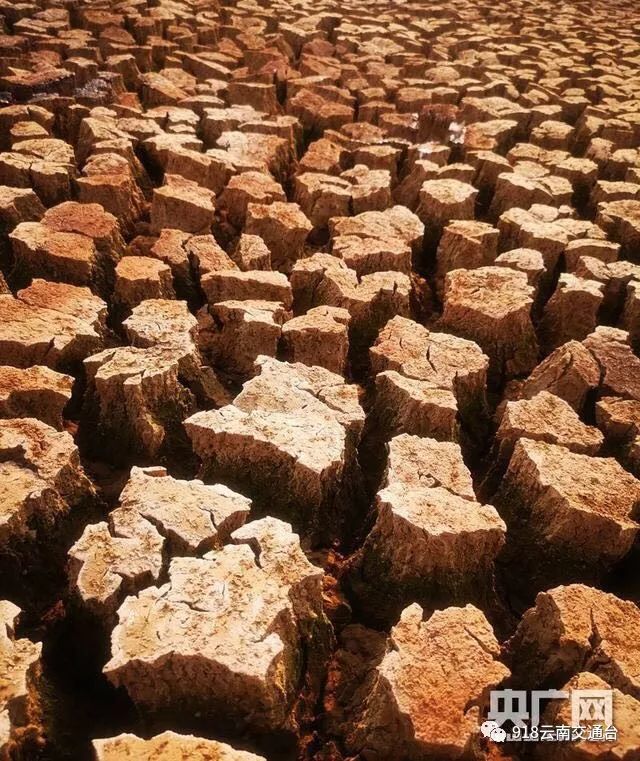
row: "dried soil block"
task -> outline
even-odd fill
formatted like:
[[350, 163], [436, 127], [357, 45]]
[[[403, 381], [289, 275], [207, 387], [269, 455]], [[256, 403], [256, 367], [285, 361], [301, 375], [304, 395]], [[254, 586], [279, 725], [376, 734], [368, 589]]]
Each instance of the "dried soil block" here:
[[341, 236], [356, 236], [364, 240], [372, 238], [385, 241], [390, 238], [401, 241], [410, 246], [414, 257], [418, 257], [422, 253], [424, 230], [424, 225], [418, 217], [404, 206], [396, 205], [383, 211], [367, 211], [352, 217], [338, 217], [331, 220], [329, 226], [330, 236], [334, 240]]
[[276, 202], [286, 202], [286, 196], [281, 185], [268, 174], [258, 172], [246, 171], [231, 178], [220, 196], [217, 206], [220, 213], [226, 213], [227, 219], [237, 230], [243, 229], [246, 221], [248, 205], [251, 203], [267, 205]]
[[173, 345], [193, 346], [197, 338], [197, 319], [190, 313], [186, 302], [171, 299], [147, 299], [134, 307], [130, 315], [123, 323], [128, 339], [133, 346], [145, 348], [160, 345]]
[[48, 367], [38, 366], [22, 369], [3, 365], [0, 369], [0, 418], [24, 418], [35, 417], [53, 428], [61, 429], [63, 424], [63, 411], [71, 398], [74, 379], [70, 376], [55, 372]]
[[581, 412], [588, 397], [600, 385], [600, 367], [594, 355], [581, 343], [574, 341], [569, 341], [554, 351], [533, 370], [522, 386], [521, 393], [524, 398], [530, 399], [542, 391], [547, 391], [566, 401], [577, 413]]
[[214, 151], [203, 153], [181, 145], [175, 147], [169, 146], [167, 150], [164, 165], [165, 173], [170, 176], [178, 176], [187, 181], [192, 181], [215, 194], [221, 193], [230, 178], [236, 172], [236, 168], [229, 157], [221, 151]]
[[231, 258], [220, 246], [212, 234], [201, 235], [190, 236], [184, 246], [187, 260], [196, 277], [201, 279], [208, 273], [226, 269], [233, 270], [238, 268]]
[[248, 105], [259, 111], [269, 114], [277, 114], [280, 110], [276, 95], [276, 85], [257, 82], [230, 82], [228, 89], [228, 96], [230, 105]]
[[288, 99], [287, 106], [287, 113], [297, 117], [305, 130], [310, 132], [311, 136], [316, 136], [320, 137], [325, 130], [338, 130], [344, 125], [351, 123], [354, 119], [354, 108], [348, 104], [327, 100], [321, 95], [307, 88], [301, 88], [293, 97]]
[[368, 211], [382, 211], [392, 205], [391, 192], [391, 174], [385, 170], [373, 170], [361, 164], [356, 164], [353, 168], [342, 173], [341, 177], [351, 182], [351, 205], [354, 215]]
[[257, 360], [262, 374], [246, 382], [233, 404], [214, 411], [199, 412], [184, 422], [195, 453], [203, 461], [203, 475], [232, 484], [243, 484], [245, 493], [254, 499], [267, 500], [270, 507], [288, 515], [295, 525], [303, 526], [311, 533], [318, 530], [335, 534], [339, 521], [347, 518], [336, 513], [336, 502], [342, 489], [355, 474], [355, 450], [362, 431], [365, 416], [358, 402], [357, 387], [346, 384], [343, 378], [319, 367], [283, 363], [262, 356]]
[[376, 608], [368, 614], [392, 621], [409, 601], [414, 600], [433, 608], [447, 602], [485, 601], [493, 592], [493, 563], [504, 542], [506, 527], [493, 507], [479, 504], [475, 497], [470, 474], [463, 461], [460, 447], [454, 443], [406, 435], [391, 439], [385, 479], [376, 499], [377, 514], [375, 523], [362, 548], [351, 562], [351, 583], [365, 609], [372, 593], [376, 598]]
[[529, 209], [533, 204], [547, 204], [551, 206], [558, 206], [571, 203], [573, 193], [571, 185], [567, 179], [550, 175], [549, 171], [532, 162], [518, 162], [513, 171], [501, 174], [497, 178], [495, 190], [488, 213], [490, 219], [495, 220], [508, 209], [515, 208]]
[[245, 751], [240, 751], [225, 743], [188, 735], [178, 734], [172, 731], [166, 731], [149, 739], [143, 739], [131, 734], [122, 734], [111, 738], [94, 740], [92, 744], [96, 755], [96, 761], [124, 761], [129, 758], [139, 761], [173, 761], [178, 758], [205, 759], [212, 761], [267, 761], [264, 757]]
[[[579, 761], [587, 756], [595, 761], [604, 761], [608, 758], [632, 758], [640, 752], [640, 701], [616, 689], [612, 690], [611, 685], [599, 677], [585, 670], [578, 673], [559, 689], [569, 694], [579, 690], [588, 691], [611, 691], [613, 715], [616, 729], [616, 738], [594, 742], [587, 739], [592, 732], [595, 738], [599, 726], [601, 737], [605, 738], [608, 727], [601, 718], [583, 719], [579, 725], [585, 729], [584, 738], [572, 743], [555, 743], [552, 747], [553, 758], [559, 761]], [[572, 718], [571, 699], [553, 700], [542, 715], [541, 724], [555, 726], [562, 725], [571, 726]], [[537, 758], [542, 760], [543, 756], [538, 748]]]
[[296, 261], [303, 256], [304, 246], [306, 239], [314, 227], [296, 203], [274, 202], [270, 204], [249, 203], [244, 233], [256, 235], [261, 238], [271, 253], [271, 261], [274, 269], [284, 272], [289, 272]]
[[599, 203], [596, 216], [596, 224], [604, 230], [610, 239], [621, 244], [621, 255], [632, 260], [638, 260], [637, 252], [640, 241], [640, 200], [618, 200], [618, 201]]
[[595, 412], [597, 425], [604, 434], [607, 442], [625, 467], [637, 477], [640, 477], [640, 401], [607, 396], [597, 401]]
[[632, 263], [626, 260], [622, 260], [605, 263], [593, 257], [583, 256], [577, 261], [574, 273], [576, 277], [593, 280], [602, 284], [604, 297], [601, 310], [603, 319], [601, 321], [611, 322], [616, 320], [622, 311], [625, 300], [627, 285], [635, 281], [640, 281], [640, 265]]
[[195, 397], [180, 376], [181, 361], [190, 361], [191, 351], [186, 347], [168, 344], [144, 348], [124, 347], [109, 349], [87, 358], [84, 363], [87, 376], [87, 385], [84, 404], [91, 426], [97, 432], [94, 444], [117, 459], [130, 455], [136, 458], [156, 458], [181, 436], [181, 423], [195, 408]]
[[212, 368], [205, 364], [200, 352], [203, 341], [199, 331], [198, 320], [190, 313], [186, 303], [182, 301], [159, 299], [150, 299], [140, 303], [123, 323], [128, 338], [133, 346], [142, 348], [155, 347], [164, 348], [175, 353], [181, 382], [186, 383], [197, 398], [200, 404], [220, 406], [229, 401], [228, 393], [222, 385]]
[[102, 293], [106, 292], [104, 285], [105, 273], [102, 271], [100, 257], [91, 239], [81, 235], [55, 232], [38, 222], [26, 222], [18, 225], [9, 236], [17, 271], [21, 277], [38, 277], [90, 287], [103, 282]]
[[352, 206], [352, 196], [351, 183], [345, 178], [311, 172], [298, 175], [295, 179], [295, 186], [294, 199], [315, 228], [321, 229], [327, 226], [330, 219], [334, 217], [349, 216]]
[[72, 181], [76, 174], [76, 166], [73, 147], [63, 140], [48, 138], [21, 141], [14, 146], [12, 152], [0, 154], [0, 183], [14, 187], [32, 188], [45, 207], [52, 206], [70, 198]]
[[164, 468], [156, 466], [145, 468], [132, 467], [129, 479], [120, 496], [121, 510], [135, 511], [155, 526], [164, 538], [170, 555], [194, 555], [216, 548], [230, 541], [231, 534], [245, 522], [251, 506], [250, 500], [221, 484], [207, 485], [198, 479], [181, 480], [171, 477]]
[[105, 334], [106, 304], [86, 288], [60, 283], [53, 283], [43, 280], [34, 280], [29, 287], [18, 292], [17, 298], [7, 295], [0, 296], [0, 360], [2, 364], [25, 368], [34, 365], [44, 365], [61, 371], [77, 365], [88, 355], [102, 348]]
[[530, 399], [507, 402], [504, 409], [496, 435], [496, 443], [499, 449], [499, 458], [506, 464], [510, 459], [517, 441], [521, 438], [531, 439], [559, 445], [579, 454], [596, 455], [603, 443], [603, 436], [596, 428], [584, 424], [571, 406], [558, 396], [547, 391], [541, 391]]
[[455, 438], [452, 434], [457, 430], [458, 418], [474, 426], [480, 425], [487, 412], [486, 393], [488, 358], [475, 343], [444, 333], [435, 333], [407, 318], [395, 317], [383, 328], [370, 352], [371, 371], [377, 376], [383, 375], [384, 379], [376, 379], [378, 418], [385, 434], [390, 437], [399, 432], [444, 439]]
[[438, 164], [431, 160], [422, 157], [421, 150], [419, 146], [417, 152], [420, 157], [413, 161], [405, 175], [395, 189], [393, 193], [393, 198], [396, 203], [406, 207], [414, 212], [418, 205], [421, 187], [425, 181], [439, 179], [439, 168]]
[[375, 376], [375, 399], [374, 416], [383, 438], [387, 439], [397, 433], [406, 433], [427, 437], [432, 437], [439, 441], [458, 441], [460, 437], [460, 425], [458, 417], [458, 404], [456, 396], [451, 389], [438, 387], [437, 383], [409, 378], [395, 371], [382, 371]]
[[210, 314], [216, 329], [216, 334], [209, 349], [214, 365], [226, 371], [231, 375], [246, 378], [254, 374], [256, 358], [261, 355], [275, 358], [282, 333], [282, 326], [289, 315], [281, 302], [255, 300], [233, 300], [217, 302], [210, 307]]
[[301, 311], [322, 305], [347, 309], [351, 316], [350, 331], [350, 343], [359, 354], [370, 346], [380, 329], [395, 315], [409, 316], [411, 283], [407, 275], [399, 272], [375, 272], [360, 278], [339, 259], [330, 255], [319, 253], [307, 259], [300, 260], [294, 267], [290, 277], [296, 308]]
[[572, 340], [581, 341], [596, 329], [600, 309], [604, 300], [604, 286], [597, 281], [575, 276], [569, 273], [562, 273], [555, 291], [545, 307], [539, 327], [539, 332], [543, 346], [550, 351]]
[[120, 619], [111, 636], [111, 658], [103, 669], [111, 684], [123, 687], [140, 710], [151, 712], [164, 709], [190, 716], [194, 710], [241, 732], [251, 729], [272, 730], [290, 725], [294, 701], [301, 680], [305, 677], [302, 654], [306, 650], [309, 664], [313, 662], [313, 651], [327, 646], [330, 637], [329, 626], [322, 611], [322, 571], [309, 563], [289, 525], [270, 517], [236, 529], [231, 538], [236, 542], [199, 558], [174, 558], [170, 564], [167, 583], [160, 587], [151, 587], [125, 600], [118, 613]]
[[67, 202], [48, 209], [42, 219], [42, 223], [48, 228], [57, 232], [74, 233], [85, 236], [93, 241], [96, 248], [102, 255], [116, 261], [124, 251], [124, 245], [118, 221], [113, 215], [105, 211], [101, 204], [85, 204], [74, 202]]
[[352, 715], [346, 728], [346, 745], [351, 753], [372, 754], [391, 760], [408, 759], [415, 761], [432, 756], [445, 759], [473, 758], [478, 744], [480, 719], [489, 690], [496, 688], [511, 673], [499, 660], [500, 648], [489, 623], [478, 609], [470, 605], [460, 608], [451, 607], [437, 611], [425, 621], [421, 606], [414, 604], [404, 610], [397, 625], [391, 631], [386, 654], [353, 696], [351, 703]]
[[499, 255], [495, 258], [494, 265], [505, 267], [524, 273], [527, 277], [527, 281], [534, 289], [537, 295], [538, 287], [545, 272], [544, 260], [540, 252], [533, 249], [520, 248], [505, 252]]
[[134, 467], [119, 499], [119, 507], [109, 515], [108, 521], [87, 526], [82, 535], [69, 551], [71, 586], [84, 606], [107, 624], [114, 625], [116, 611], [125, 598], [158, 581], [164, 567], [164, 553], [186, 555], [205, 552], [229, 541], [231, 533], [242, 525], [250, 509], [250, 501], [222, 485], [206, 486], [199, 480], [184, 481], [171, 478], [163, 467], [140, 468]]
[[259, 112], [249, 105], [235, 105], [228, 108], [208, 108], [204, 109], [201, 126], [203, 134], [203, 138], [207, 146], [213, 146], [218, 138], [223, 134], [223, 132], [236, 130], [244, 123], [253, 120], [260, 120], [263, 115]]
[[467, 151], [474, 153], [480, 149], [504, 154], [513, 144], [517, 136], [518, 128], [518, 123], [511, 119], [492, 119], [488, 121], [471, 123], [465, 127], [462, 137], [465, 155]]
[[346, 163], [348, 152], [344, 147], [327, 138], [321, 138], [311, 143], [305, 153], [301, 158], [298, 167], [300, 173], [306, 171], [334, 175], [339, 174]]
[[527, 374], [534, 368], [538, 357], [538, 344], [531, 318], [533, 290], [522, 272], [492, 266], [469, 270], [459, 269], [449, 273], [445, 281], [444, 307], [441, 323], [443, 327], [478, 343], [490, 358], [492, 375], [497, 379]]
[[293, 302], [292, 288], [286, 276], [279, 272], [254, 270], [243, 271], [239, 270], [223, 269], [208, 273], [202, 277], [201, 285], [210, 306], [225, 301], [259, 300], [277, 302], [282, 303], [286, 309], [290, 309]]
[[126, 256], [118, 263], [115, 273], [116, 278], [113, 298], [121, 307], [128, 311], [147, 299], [169, 299], [175, 296], [171, 268], [163, 262], [149, 257]]
[[478, 192], [473, 186], [455, 179], [439, 179], [425, 181], [420, 190], [418, 207], [416, 214], [425, 223], [425, 235], [429, 246], [436, 247], [446, 226], [453, 220], [473, 220], [475, 213], [475, 202]]
[[0, 696], [0, 754], [7, 759], [17, 754], [27, 757], [31, 754], [37, 753], [43, 739], [41, 692], [41, 659], [42, 644], [32, 642], [25, 638], [16, 637], [15, 626], [21, 612], [20, 608], [9, 601], [3, 599], [0, 603], [0, 672], [2, 676], [2, 690]]
[[68, 514], [70, 510], [94, 496], [94, 490], [81, 465], [78, 450], [69, 434], [57, 431], [35, 418], [16, 418], [9, 420], [0, 420], [0, 467], [2, 471], [3, 509], [0, 524], [0, 533], [3, 555], [14, 546], [20, 541], [29, 541], [39, 537], [41, 531], [46, 531], [49, 536], [60, 519]]
[[445, 277], [448, 272], [457, 269], [472, 269], [493, 264], [497, 256], [497, 247], [499, 234], [497, 229], [486, 223], [471, 221], [456, 220], [452, 222], [445, 227], [437, 249], [436, 281], [441, 293]]
[[331, 240], [331, 254], [339, 258], [360, 277], [377, 272], [395, 271], [410, 275], [412, 258], [411, 247], [406, 243], [393, 237], [389, 237], [385, 239], [375, 238], [363, 238], [356, 235], [339, 235]]
[[634, 354], [629, 342], [629, 335], [624, 331], [599, 325], [595, 331], [584, 340], [583, 344], [591, 353], [600, 367], [600, 392], [604, 395], [611, 395], [640, 400], [640, 359]]
[[22, 222], [39, 221], [45, 213], [45, 209], [35, 192], [28, 188], [19, 188], [0, 185], [0, 227], [10, 230]]
[[152, 523], [146, 520], [136, 512], [118, 508], [109, 515], [108, 521], [86, 526], [81, 536], [69, 550], [69, 574], [71, 587], [85, 608], [107, 624], [114, 616], [118, 607], [126, 595], [134, 594], [140, 589], [157, 582], [163, 567], [163, 539]]
[[215, 196], [213, 192], [200, 186], [195, 182], [188, 180], [176, 175], [165, 175], [165, 183], [162, 187], [154, 189], [151, 210], [151, 223], [153, 231], [158, 232], [165, 228], [174, 227], [189, 233], [200, 234], [209, 233], [214, 220]]
[[558, 445], [522, 438], [516, 444], [503, 482], [494, 499], [509, 528], [510, 543], [506, 548], [525, 566], [532, 567], [526, 583], [533, 588], [550, 583], [569, 582], [579, 579], [596, 578], [629, 552], [637, 535], [640, 500], [640, 483], [612, 458], [593, 457], [575, 453]]
[[612, 687], [638, 700], [640, 695], [640, 651], [635, 633], [640, 625], [640, 612], [633, 602], [620, 599], [614, 595], [582, 584], [573, 584], [566, 586], [560, 586], [538, 594], [533, 607], [526, 611], [507, 646], [513, 665], [514, 674], [519, 681], [533, 685], [545, 683], [561, 683], [582, 671], [590, 671], [609, 683]]
[[292, 161], [291, 149], [288, 141], [278, 136], [253, 132], [228, 131], [223, 133], [216, 142], [217, 148], [207, 152], [216, 156], [218, 148], [224, 151], [228, 158], [239, 172], [255, 171], [269, 173], [280, 183], [286, 183], [290, 174]]
[[40, 277], [89, 287], [103, 295], [107, 294], [113, 282], [113, 270], [124, 250], [124, 245], [117, 220], [97, 204], [81, 204], [74, 202], [68, 202], [48, 210], [43, 216], [41, 222], [22, 222], [9, 234], [17, 273], [21, 277]]
[[561, 215], [560, 210], [551, 206], [534, 204], [530, 209], [512, 208], [502, 214], [498, 222], [500, 237], [499, 247], [501, 251], [524, 247], [538, 250], [543, 256], [548, 275], [554, 272], [560, 256], [571, 241], [583, 238], [596, 239], [604, 239], [605, 235], [599, 227], [590, 222]]
[[271, 270], [271, 254], [263, 239], [256, 235], [241, 234], [231, 256], [233, 260], [242, 271], [259, 270]]
[[554, 120], [546, 120], [540, 124], [531, 131], [530, 138], [531, 142], [535, 145], [539, 145], [544, 148], [550, 150], [569, 150], [571, 146], [573, 134], [574, 130], [572, 126], [563, 122]]
[[321, 306], [311, 309], [307, 312], [286, 322], [282, 328], [282, 347], [287, 360], [294, 363], [298, 362], [312, 366], [319, 366], [339, 375], [345, 375], [349, 347], [348, 330], [351, 318], [348, 310], [337, 307]]
[[[150, 248], [146, 242], [140, 253], [157, 259], [170, 266], [176, 286], [186, 293], [193, 291], [194, 281], [194, 273], [197, 263], [191, 261], [190, 253], [191, 249], [190, 242], [209, 238], [206, 236], [193, 236], [183, 231], [171, 228], [162, 229], [157, 238], [153, 239]], [[127, 251], [133, 253], [137, 250], [134, 247], [136, 240], [134, 238]]]

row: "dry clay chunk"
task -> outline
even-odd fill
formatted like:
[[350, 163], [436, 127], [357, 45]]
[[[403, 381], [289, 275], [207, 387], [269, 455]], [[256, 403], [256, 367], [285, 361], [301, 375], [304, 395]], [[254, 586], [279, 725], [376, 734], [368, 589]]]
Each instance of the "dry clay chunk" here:
[[170, 266], [163, 262], [149, 257], [126, 256], [118, 264], [115, 271], [115, 279], [114, 302], [128, 310], [133, 308], [145, 300], [150, 299], [169, 299], [175, 296]]
[[183, 758], [191, 761], [267, 761], [264, 757], [249, 752], [237, 750], [227, 744], [213, 740], [205, 739], [188, 735], [183, 735], [170, 731], [166, 731], [149, 739], [143, 739], [131, 734], [122, 734], [112, 738], [93, 740], [93, 746], [97, 761], [178, 761]]
[[171, 554], [189, 555], [211, 549], [229, 541], [231, 533], [242, 525], [249, 513], [252, 501], [221, 484], [205, 485], [199, 479], [181, 480], [169, 476], [163, 467], [138, 468], [134, 466], [131, 471], [130, 477], [120, 496], [120, 504], [123, 509], [135, 511], [156, 526], [166, 540]]
[[499, 378], [527, 374], [535, 367], [538, 356], [538, 344], [530, 313], [533, 302], [533, 288], [529, 285], [525, 274], [514, 270], [490, 266], [472, 270], [460, 269], [447, 274], [445, 282], [444, 309], [441, 322], [443, 327], [468, 339], [476, 341], [490, 358], [492, 373]]
[[18, 292], [17, 298], [7, 295], [0, 296], [0, 363], [24, 368], [38, 363], [58, 370], [80, 362], [88, 355], [102, 348], [105, 326], [106, 304], [86, 288], [35, 279], [29, 287]]
[[282, 303], [257, 300], [229, 300], [214, 304], [210, 309], [210, 313], [217, 330], [212, 337], [210, 349], [216, 368], [223, 368], [228, 374], [246, 378], [254, 374], [256, 360], [260, 355], [275, 357], [282, 332], [282, 326], [289, 315], [283, 307]]
[[131, 314], [123, 323], [128, 338], [132, 345], [143, 348], [159, 345], [175, 345], [194, 346], [197, 329], [197, 319], [190, 313], [186, 302], [172, 299], [146, 299], [134, 307]]
[[165, 183], [162, 187], [154, 189], [151, 210], [151, 223], [153, 231], [158, 232], [165, 228], [174, 227], [188, 233], [198, 234], [209, 233], [214, 220], [215, 194], [211, 191], [202, 187], [195, 182], [176, 175], [165, 175]]
[[388, 321], [370, 351], [371, 370], [376, 376], [376, 414], [387, 434], [406, 433], [442, 439], [453, 439], [457, 437], [458, 413], [463, 420], [473, 418], [474, 422], [486, 413], [486, 383], [489, 360], [476, 343], [445, 333], [436, 333], [411, 320], [398, 316]]
[[26, 639], [15, 638], [14, 627], [21, 610], [10, 601], [2, 600], [0, 604], [0, 757], [5, 758], [22, 757], [27, 758], [29, 753], [35, 753], [37, 745], [31, 746], [30, 741], [39, 741], [39, 728], [41, 721], [38, 688], [41, 667], [40, 660], [42, 645]]
[[383, 211], [367, 211], [353, 216], [337, 217], [330, 220], [329, 229], [332, 240], [336, 240], [340, 236], [354, 236], [364, 240], [373, 239], [384, 241], [391, 239], [402, 242], [410, 247], [413, 255], [417, 257], [421, 253], [423, 244], [424, 226], [419, 218], [404, 206], [397, 205]]
[[605, 397], [596, 403], [596, 421], [598, 426], [603, 432], [608, 443], [613, 446], [623, 465], [637, 477], [640, 476], [640, 401], [624, 399], [616, 397]]
[[3, 365], [0, 369], [0, 417], [5, 418], [36, 417], [48, 425], [58, 429], [62, 428], [62, 415], [65, 407], [71, 398], [74, 379], [70, 376], [55, 372], [48, 367], [38, 366], [22, 369]]
[[69, 550], [69, 570], [72, 586], [85, 606], [98, 617], [108, 620], [115, 612], [126, 593], [133, 594], [141, 588], [157, 581], [162, 570], [162, 556], [163, 540], [153, 524], [145, 520], [138, 513], [118, 508], [110, 514], [108, 523], [104, 522], [88, 525], [79, 539]]
[[262, 239], [271, 253], [271, 260], [273, 268], [284, 272], [289, 272], [295, 261], [303, 255], [304, 244], [313, 227], [310, 222], [297, 204], [277, 201], [270, 204], [260, 204], [252, 203], [248, 204], [244, 233], [256, 235]]
[[181, 421], [195, 408], [195, 399], [189, 388], [183, 385], [184, 378], [180, 378], [181, 360], [191, 360], [190, 347], [162, 344], [146, 348], [122, 347], [106, 350], [84, 360], [88, 383], [85, 398], [85, 404], [100, 436], [114, 453], [130, 451], [142, 456], [154, 457], [159, 453], [167, 437], [179, 429]]
[[566, 401], [577, 413], [581, 412], [588, 396], [600, 384], [600, 367], [592, 353], [580, 342], [570, 341], [554, 351], [534, 369], [523, 385], [521, 393], [523, 397], [530, 399], [542, 391], [547, 391]]
[[[549, 751], [557, 761], [583, 761], [586, 757], [593, 761], [607, 761], [612, 758], [630, 761], [640, 755], [640, 701], [616, 689], [612, 690], [611, 685], [593, 673], [581, 671], [559, 689], [570, 695], [575, 691], [611, 691], [613, 723], [616, 729], [616, 740], [601, 740], [594, 742], [587, 739], [592, 732], [595, 737], [595, 728], [600, 727], [600, 737], [604, 737], [608, 727], [600, 717], [581, 720], [579, 725], [585, 729], [584, 738], [572, 743], [564, 742], [558, 743], [542, 752], [538, 747], [536, 757], [540, 761], [548, 758]], [[571, 698], [551, 701], [542, 717], [541, 724], [549, 726], [572, 726], [572, 711]]]
[[350, 329], [353, 343], [366, 348], [372, 343], [381, 327], [397, 314], [409, 316], [411, 283], [407, 275], [400, 272], [374, 272], [361, 278], [341, 260], [328, 254], [319, 253], [298, 262], [294, 267], [291, 276], [291, 283], [297, 308], [308, 309], [317, 306], [332, 306], [347, 310], [351, 316]]
[[288, 512], [292, 511], [302, 523], [319, 521], [330, 522], [329, 515], [321, 516], [320, 511], [331, 505], [343, 480], [354, 466], [355, 451], [363, 426], [364, 414], [360, 406], [356, 387], [346, 384], [343, 378], [319, 367], [284, 363], [262, 356], [258, 360], [260, 374], [247, 382], [232, 404], [216, 410], [197, 413], [184, 422], [195, 453], [202, 459], [204, 472], [218, 478], [251, 485], [249, 494], [268, 498]]
[[18, 537], [30, 538], [35, 527], [53, 525], [58, 517], [65, 514], [84, 499], [93, 496], [93, 488], [82, 468], [77, 447], [68, 433], [57, 431], [35, 418], [17, 418], [8, 420], [0, 420], [0, 489], [2, 493], [0, 521], [0, 535], [3, 545]]
[[186, 481], [174, 479], [162, 467], [134, 468], [120, 496], [120, 506], [110, 514], [108, 522], [89, 525], [69, 552], [71, 560], [70, 570], [74, 587], [84, 605], [106, 620], [113, 615], [126, 594], [133, 594], [157, 581], [163, 568], [162, 551], [165, 546], [171, 555], [203, 552], [230, 540], [231, 532], [242, 525], [250, 509], [250, 501], [222, 485], [205, 486], [200, 480]]
[[416, 213], [419, 218], [424, 222], [429, 242], [436, 246], [441, 237], [444, 227], [454, 220], [470, 220], [474, 218], [475, 202], [478, 192], [473, 186], [455, 179], [438, 179], [424, 181], [419, 194], [419, 203]]
[[640, 611], [633, 602], [622, 600], [612, 594], [581, 584], [574, 584], [555, 588], [537, 595], [535, 605], [525, 613], [508, 645], [514, 672], [532, 684], [559, 683], [584, 670], [593, 672], [624, 693], [640, 700], [640, 646], [637, 635], [640, 625]]
[[558, 396], [546, 391], [541, 391], [530, 399], [508, 402], [505, 407], [496, 436], [497, 457], [506, 464], [510, 459], [514, 446], [521, 437], [560, 445], [580, 454], [596, 455], [603, 442], [603, 436], [597, 429], [584, 424], [569, 404]]
[[584, 340], [583, 344], [592, 353], [600, 368], [601, 377], [600, 384], [600, 392], [605, 395], [615, 395], [640, 401], [640, 358], [635, 355], [629, 343], [629, 334], [621, 330], [604, 326], [598, 326], [595, 331]]
[[204, 362], [200, 354], [200, 338], [198, 320], [190, 312], [186, 302], [172, 299], [147, 299], [133, 309], [130, 316], [123, 322], [129, 340], [134, 347], [164, 349], [168, 355], [173, 354], [178, 366], [180, 381], [188, 384], [191, 390], [202, 403], [208, 405], [221, 406], [229, 401], [229, 395], [217, 377], [213, 369]]
[[342, 308], [329, 306], [320, 306], [311, 309], [307, 312], [286, 322], [282, 328], [283, 349], [289, 361], [323, 367], [339, 375], [345, 374], [349, 346], [348, 329], [351, 318], [348, 311]]
[[372, 343], [380, 328], [395, 315], [409, 316], [411, 280], [401, 272], [374, 272], [359, 279], [355, 272], [347, 268], [343, 261], [331, 255], [319, 253], [309, 258], [300, 260], [294, 267], [290, 278], [296, 304], [301, 309], [324, 305], [348, 310], [351, 316], [350, 329], [352, 344], [366, 348]]
[[201, 558], [174, 558], [169, 567], [169, 581], [160, 588], [151, 587], [125, 600], [118, 613], [120, 621], [111, 635], [111, 659], [103, 669], [112, 684], [124, 687], [138, 708], [149, 710], [168, 708], [186, 712], [199, 711], [215, 717], [247, 723], [254, 729], [272, 730], [286, 725], [302, 674], [301, 649], [329, 636], [322, 609], [322, 571], [309, 563], [289, 525], [270, 517], [246, 525], [232, 534], [235, 545], [228, 545]]
[[348, 728], [347, 746], [352, 753], [372, 754], [390, 761], [420, 761], [431, 756], [446, 759], [456, 759], [470, 755], [479, 735], [480, 718], [488, 692], [509, 676], [509, 670], [498, 660], [500, 649], [489, 623], [478, 609], [470, 605], [460, 608], [452, 607], [437, 611], [425, 621], [421, 606], [414, 604], [404, 610], [398, 624], [392, 629], [387, 652], [360, 693], [360, 699]]
[[480, 598], [492, 585], [493, 562], [504, 541], [506, 526], [492, 506], [478, 504], [474, 494], [470, 474], [463, 461], [460, 447], [454, 443], [401, 434], [390, 442], [386, 478], [376, 500], [377, 512], [376, 522], [363, 547], [356, 557], [354, 570], [362, 583], [378, 595], [385, 589], [396, 605], [413, 598], [431, 603], [442, 598], [468, 600], [477, 593]]
[[113, 269], [124, 251], [124, 244], [117, 219], [98, 204], [85, 204], [74, 202], [67, 202], [47, 210], [40, 222], [24, 222], [18, 225], [10, 235], [14, 255], [18, 267], [24, 269], [30, 276], [47, 278], [96, 288], [100, 293], [106, 292], [113, 277]]
[[507, 516], [507, 522], [520, 536], [523, 554], [546, 561], [562, 575], [575, 573], [576, 566], [592, 572], [605, 568], [625, 556], [632, 546], [639, 529], [640, 483], [612, 458], [593, 457], [575, 453], [558, 445], [522, 438], [515, 445], [505, 478], [495, 500]]
[[437, 270], [436, 274], [437, 284], [440, 291], [447, 273], [458, 268], [465, 269], [473, 269], [484, 266], [492, 265], [497, 256], [497, 247], [499, 234], [497, 229], [486, 223], [467, 220], [454, 220], [444, 230], [437, 251]]

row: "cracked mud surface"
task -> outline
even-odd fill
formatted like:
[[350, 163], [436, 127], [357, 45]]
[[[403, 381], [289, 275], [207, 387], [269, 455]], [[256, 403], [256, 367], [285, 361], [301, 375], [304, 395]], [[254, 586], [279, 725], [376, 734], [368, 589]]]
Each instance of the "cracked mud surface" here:
[[[640, 759], [640, 14], [631, 1], [402, 3], [318, 0], [38, 0], [0, 4], [0, 757], [7, 761], [626, 761]], [[496, 689], [612, 690], [616, 740], [496, 744], [479, 731]], [[570, 724], [570, 700], [543, 704], [543, 724]]]

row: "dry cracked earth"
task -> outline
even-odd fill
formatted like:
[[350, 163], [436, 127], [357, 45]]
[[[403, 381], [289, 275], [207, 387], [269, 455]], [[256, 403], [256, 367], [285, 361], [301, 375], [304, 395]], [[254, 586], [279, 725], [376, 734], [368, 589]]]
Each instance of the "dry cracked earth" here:
[[[633, 1], [470, 0], [392, 3], [385, 0], [22, 0], [0, 0], [0, 758], [13, 761], [454, 761], [638, 761], [640, 748], [640, 10]], [[492, 689], [612, 689], [618, 737], [605, 742], [495, 744], [480, 733]], [[544, 706], [544, 723], [568, 723], [568, 701]]]

